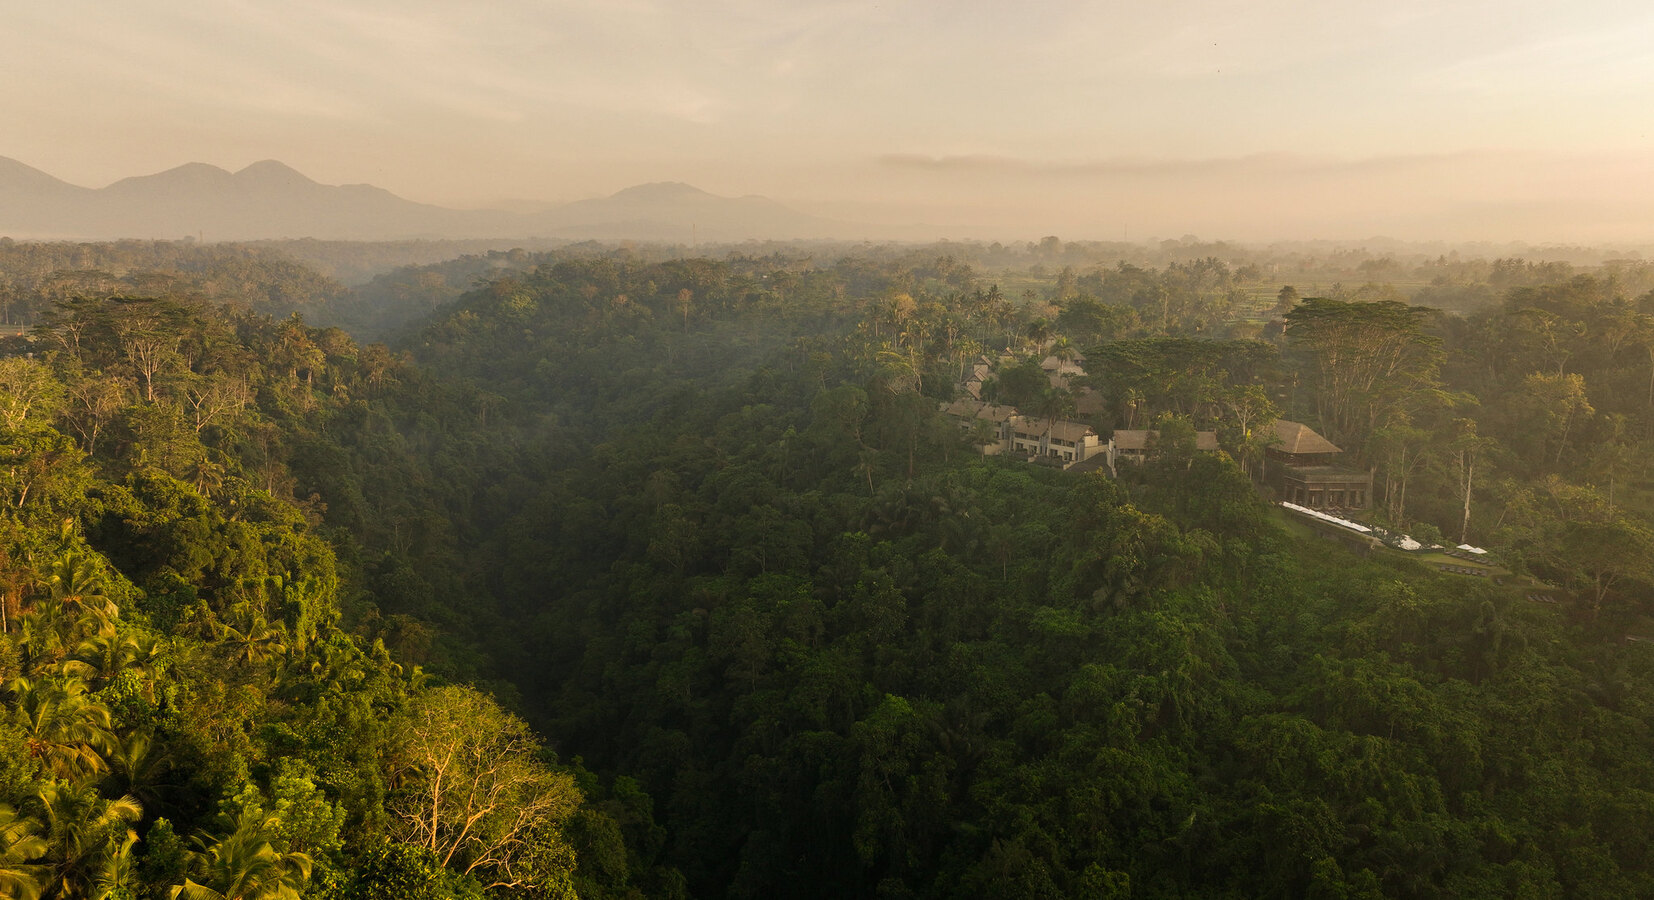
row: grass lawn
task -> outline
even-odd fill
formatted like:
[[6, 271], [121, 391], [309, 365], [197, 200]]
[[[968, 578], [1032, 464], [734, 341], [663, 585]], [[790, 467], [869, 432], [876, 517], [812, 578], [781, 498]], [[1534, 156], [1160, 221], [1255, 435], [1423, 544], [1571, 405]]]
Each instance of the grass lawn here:
[[1316, 534], [1315, 530], [1304, 517], [1289, 512], [1277, 504], [1270, 504], [1271, 517], [1294, 538], [1302, 540], [1314, 538]]
[[[1393, 557], [1402, 558], [1418, 563], [1432, 569], [1441, 565], [1454, 566], [1486, 572], [1488, 577], [1506, 577], [1512, 574], [1509, 570], [1492, 564], [1458, 558], [1441, 551], [1402, 551], [1386, 546], [1381, 551]], [[1303, 516], [1291, 513], [1278, 505], [1271, 504], [1271, 515], [1294, 539], [1305, 540], [1316, 537], [1318, 527], [1344, 534], [1344, 529], [1330, 525], [1318, 525]], [[1444, 574], [1462, 574], [1449, 572]]]
[[1488, 570], [1493, 573], [1502, 574], [1509, 574], [1508, 570], [1493, 565], [1452, 556], [1440, 551], [1419, 551], [1415, 552], [1397, 551], [1404, 554], [1408, 558], [1427, 565], [1436, 565], [1441, 564], [1458, 566], [1468, 568]]

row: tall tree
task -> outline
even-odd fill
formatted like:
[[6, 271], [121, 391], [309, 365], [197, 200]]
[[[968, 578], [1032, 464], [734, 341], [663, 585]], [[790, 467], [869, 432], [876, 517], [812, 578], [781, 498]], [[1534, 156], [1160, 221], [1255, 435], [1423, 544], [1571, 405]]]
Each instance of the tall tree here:
[[1386, 518], [1393, 525], [1399, 527], [1405, 525], [1407, 492], [1410, 481], [1427, 457], [1432, 447], [1433, 436], [1428, 430], [1416, 427], [1407, 421], [1398, 421], [1381, 427], [1374, 432], [1370, 450], [1371, 457], [1383, 473]]
[[[1592, 415], [1595, 411], [1587, 398], [1585, 377], [1577, 373], [1533, 373], [1526, 377], [1523, 386], [1528, 409], [1528, 422], [1543, 422], [1544, 451], [1553, 465], [1560, 465], [1567, 448], [1569, 435], [1582, 418]], [[1549, 453], [1549, 447], [1554, 443], [1555, 453]]]
[[63, 389], [43, 363], [35, 360], [14, 357], [0, 360], [0, 420], [8, 430], [21, 429], [30, 419], [48, 419], [59, 404]]
[[1634, 578], [1647, 581], [1654, 568], [1654, 532], [1645, 525], [1625, 517], [1614, 517], [1605, 521], [1571, 521], [1564, 524], [1557, 556], [1565, 566], [1577, 572], [1589, 596], [1592, 616], [1599, 615], [1605, 599], [1621, 580]]
[[548, 770], [537, 758], [539, 746], [526, 724], [475, 690], [455, 686], [432, 689], [414, 700], [398, 726], [395, 776], [400, 790], [391, 803], [404, 841], [430, 850], [445, 867], [476, 877], [487, 887], [519, 890], [548, 889], [567, 880], [567, 845], [561, 834], [562, 823], [581, 803], [581, 794], [570, 776]]
[[1277, 315], [1284, 316], [1295, 308], [1301, 300], [1300, 294], [1293, 285], [1284, 285], [1277, 294], [1277, 301], [1273, 311]]
[[1452, 481], [1454, 493], [1461, 504], [1462, 512], [1459, 540], [1461, 544], [1467, 542], [1478, 465], [1484, 453], [1493, 444], [1490, 440], [1479, 435], [1474, 419], [1465, 418], [1455, 421], [1456, 434], [1447, 446], [1446, 462]]
[[182, 365], [183, 359], [177, 350], [184, 337], [184, 329], [191, 317], [189, 311], [181, 304], [173, 300], [152, 298], [119, 298], [114, 301], [113, 327], [123, 354], [143, 386], [144, 399], [151, 402], [156, 400], [156, 378], [162, 372]]
[[1329, 439], [1341, 445], [1359, 445], [1375, 429], [1426, 391], [1436, 390], [1440, 340], [1425, 330], [1436, 311], [1392, 301], [1362, 303], [1310, 298], [1287, 315], [1287, 338], [1298, 359], [1303, 379], [1313, 387], [1318, 417]]

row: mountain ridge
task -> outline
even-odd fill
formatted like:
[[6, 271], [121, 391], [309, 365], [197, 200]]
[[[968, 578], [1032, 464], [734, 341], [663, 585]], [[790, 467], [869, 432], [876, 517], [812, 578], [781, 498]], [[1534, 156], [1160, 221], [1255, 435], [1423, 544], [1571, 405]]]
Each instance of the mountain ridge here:
[[533, 213], [498, 210], [460, 210], [411, 201], [371, 184], [326, 185], [275, 159], [260, 160], [234, 172], [208, 163], [192, 162], [147, 175], [128, 176], [100, 189], [77, 186], [14, 159], [0, 156], [0, 235], [24, 239], [106, 240], [128, 238], [167, 239], [196, 234], [216, 240], [291, 239], [367, 240], [559, 237], [573, 239], [630, 239], [668, 241], [829, 238], [847, 235], [852, 226], [804, 214], [763, 196], [723, 197], [683, 182], [663, 181], [635, 185], [606, 196], [581, 200]]

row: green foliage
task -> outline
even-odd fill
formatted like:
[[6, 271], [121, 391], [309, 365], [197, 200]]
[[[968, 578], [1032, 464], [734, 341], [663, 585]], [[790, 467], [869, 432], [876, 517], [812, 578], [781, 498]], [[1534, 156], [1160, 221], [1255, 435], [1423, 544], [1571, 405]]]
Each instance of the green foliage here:
[[404, 844], [380, 841], [370, 845], [358, 853], [353, 866], [355, 878], [341, 896], [347, 900], [480, 900], [483, 896], [481, 886], [473, 879], [445, 870], [428, 849]]
[[432, 689], [413, 697], [405, 716], [394, 724], [393, 776], [403, 787], [391, 799], [390, 808], [398, 823], [396, 833], [404, 842], [430, 849], [444, 866], [476, 878], [488, 887], [563, 893], [576, 862], [563, 834], [563, 825], [583, 800], [571, 776], [551, 771], [535, 759], [539, 746], [526, 724], [500, 709], [490, 698], [466, 687], [450, 686]]
[[33, 862], [44, 856], [48, 849], [48, 843], [39, 833], [41, 824], [20, 814], [11, 806], [0, 804], [0, 894], [20, 900], [33, 900], [39, 896], [43, 886], [45, 868]]
[[179, 900], [297, 900], [312, 871], [312, 857], [299, 851], [278, 849], [274, 843], [283, 839], [281, 823], [275, 816], [258, 811], [255, 806], [244, 805], [233, 818], [230, 833], [215, 841], [199, 840], [202, 849], [192, 854], [192, 875], [169, 891], [169, 897]]
[[277, 851], [304, 853], [316, 866], [338, 859], [342, 851], [341, 831], [345, 823], [345, 810], [329, 800], [315, 782], [315, 775], [310, 766], [301, 759], [284, 759], [277, 762], [277, 772], [272, 775], [267, 793], [255, 785], [249, 785], [223, 803], [224, 815], [236, 820], [266, 821], [271, 824], [264, 834]]
[[[908, 284], [881, 289], [825, 366], [764, 342], [760, 314], [701, 284], [689, 329], [725, 360], [716, 372], [694, 365], [662, 271], [567, 265], [474, 294], [423, 334], [423, 360], [480, 378], [519, 404], [518, 423], [557, 423], [520, 500], [490, 512], [476, 551], [506, 570], [476, 607], [503, 623], [485, 632], [537, 718], [604, 770], [634, 772], [653, 793], [670, 838], [663, 850], [697, 892], [736, 895], [1034, 895], [1429, 896], [1478, 884], [1628, 884], [1643, 876], [1635, 854], [1585, 859], [1546, 829], [1527, 775], [1543, 756], [1555, 772], [1592, 768], [1562, 741], [1536, 752], [1504, 725], [1507, 703], [1542, 692], [1553, 705], [1511, 716], [1569, 732], [1561, 711], [1581, 697], [1576, 659], [1545, 636], [1559, 627], [1497, 595], [1466, 595], [1417, 571], [1364, 568], [1330, 548], [1298, 547], [1271, 524], [1247, 476], [1229, 461], [1192, 451], [1192, 428], [1247, 417], [1234, 440], [1266, 425], [1280, 356], [1266, 344], [1159, 338], [1108, 343], [1086, 355], [1120, 410], [1187, 415], [1163, 423], [1169, 451], [1131, 486], [955, 456], [928, 442], [910, 383], [892, 375], [891, 360], [919, 353], [928, 302]], [[577, 814], [567, 831], [590, 853], [575, 875], [584, 889], [618, 891], [624, 860], [614, 826]], [[1377, 380], [1340, 399], [1354, 435], [1370, 420], [1428, 411]], [[1395, 358], [1426, 388], [1439, 360], [1424, 314], [1406, 310]], [[1140, 313], [1178, 318], [1175, 304], [1145, 286]], [[538, 354], [535, 385], [524, 383], [514, 355]], [[631, 365], [636, 346], [663, 346], [653, 365]], [[1212, 290], [1215, 267], [1175, 272]], [[1642, 726], [1609, 715], [1620, 731], [1616, 746]], [[605, 410], [581, 406], [584, 396], [614, 399]], [[1022, 376], [1002, 367], [1000, 393]], [[657, 320], [625, 309], [658, 305]]]
[[[324, 534], [320, 495], [298, 496], [295, 468], [311, 463], [292, 448], [332, 447], [325, 424], [350, 408], [352, 389], [371, 393], [389, 384], [397, 364], [380, 352], [359, 353], [344, 335], [179, 300], [115, 297], [64, 301], [38, 336], [44, 361], [0, 360], [0, 451], [9, 454], [0, 507], [0, 804], [15, 814], [3, 827], [3, 894], [52, 897], [339, 897], [363, 883], [347, 845], [385, 840], [397, 760], [391, 725], [402, 706], [422, 696], [424, 675], [394, 662], [384, 643], [342, 631], [341, 591], [371, 611], [348, 533]], [[520, 868], [535, 871], [548, 896], [567, 892], [579, 861], [557, 827], [582, 801], [567, 779], [541, 767], [510, 801], [523, 807], [553, 803], [559, 818], [535, 824]], [[485, 887], [461, 871], [433, 873], [434, 896], [483, 896]], [[507, 833], [489, 823], [479, 835]]]
[[[1541, 286], [1542, 272], [1503, 265], [1508, 305], [1458, 320], [1341, 288], [1290, 309], [1285, 344], [1225, 339], [1239, 284], [1262, 284], [1206, 252], [1088, 270], [1056, 239], [1015, 252], [1071, 269], [1018, 305], [961, 261], [885, 252], [823, 263], [784, 256], [647, 262], [641, 252], [500, 255], [385, 280], [377, 289], [441, 308], [394, 351], [284, 320], [116, 287], [65, 299], [36, 335], [37, 359], [0, 365], [0, 676], [2, 854], [51, 896], [312, 896], [334, 898], [560, 896], [1640, 896], [1652, 893], [1649, 657], [1633, 635], [1651, 600], [1640, 436], [1654, 416], [1640, 310], [1595, 280]], [[1574, 589], [1571, 605], [1532, 604], [1515, 584], [1464, 583], [1382, 554], [1367, 559], [1278, 529], [1250, 478], [1276, 413], [1312, 420], [1382, 476], [1386, 515], [1456, 534], [1470, 508], [1510, 563]], [[977, 359], [1035, 347], [1066, 358], [1078, 343], [1105, 408], [1096, 424], [1159, 425], [1158, 458], [1121, 482], [982, 458], [935, 409]], [[1000, 367], [999, 392], [1037, 416], [1070, 414], [1036, 358]], [[1193, 450], [1194, 429], [1214, 428], [1237, 460]], [[1263, 306], [1293, 299], [1263, 284]]]
[[1377, 426], [1400, 414], [1408, 404], [1416, 404], [1436, 387], [1440, 339], [1428, 331], [1434, 311], [1393, 301], [1349, 303], [1321, 298], [1308, 298], [1286, 315], [1290, 346], [1301, 358], [1306, 377], [1314, 378], [1317, 416], [1330, 440], [1340, 444], [1357, 444]]

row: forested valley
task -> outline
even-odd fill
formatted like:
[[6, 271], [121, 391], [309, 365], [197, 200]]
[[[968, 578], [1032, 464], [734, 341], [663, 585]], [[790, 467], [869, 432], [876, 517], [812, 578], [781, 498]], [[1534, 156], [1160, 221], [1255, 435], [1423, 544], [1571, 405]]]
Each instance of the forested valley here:
[[[276, 247], [0, 244], [0, 312], [15, 325], [0, 367], [0, 896], [36, 898], [857, 897], [1626, 897], [1654, 895], [1654, 525], [1654, 269], [1637, 262], [1258, 254], [1184, 242], [1123, 254], [1049, 240], [1024, 247], [737, 248], [706, 256], [579, 244], [544, 252], [494, 251], [386, 271], [347, 287]], [[1495, 552], [1504, 578], [1470, 578], [1325, 539], [1281, 511], [1255, 479], [1274, 418], [1311, 422], [1375, 479], [1371, 521], [1448, 545], [1471, 540]], [[1076, 390], [1098, 397], [1097, 429], [1155, 426], [1168, 439], [1143, 467], [1083, 474], [996, 456], [938, 411], [981, 358], [994, 361], [993, 398], [1047, 415], [1075, 415]], [[1068, 390], [1038, 371], [1048, 354], [1084, 356], [1087, 373]], [[1216, 431], [1222, 452], [1194, 452], [1195, 429]]]

